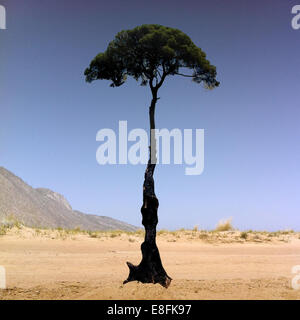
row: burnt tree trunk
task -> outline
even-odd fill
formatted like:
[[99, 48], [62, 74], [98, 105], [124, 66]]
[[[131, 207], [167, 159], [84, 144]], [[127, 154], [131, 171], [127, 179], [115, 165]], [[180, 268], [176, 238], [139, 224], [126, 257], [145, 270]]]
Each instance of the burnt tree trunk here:
[[141, 208], [142, 218], [142, 223], [145, 229], [145, 239], [141, 246], [142, 256], [142, 260], [138, 266], [136, 266], [129, 262], [127, 262], [129, 269], [129, 277], [123, 282], [124, 284], [131, 281], [139, 281], [143, 283], [158, 283], [167, 288], [170, 284], [172, 279], [167, 274], [162, 265], [162, 264], [158, 248], [156, 244], [156, 228], [158, 221], [157, 211], [159, 204], [158, 200], [155, 194], [153, 176], [157, 160], [156, 155], [156, 141], [154, 129], [155, 129], [155, 119], [154, 121], [155, 106], [158, 99], [157, 96], [157, 90], [152, 90], [152, 96], [151, 106], [149, 107], [150, 129], [150, 150], [149, 159], [145, 173], [143, 188], [143, 204]]

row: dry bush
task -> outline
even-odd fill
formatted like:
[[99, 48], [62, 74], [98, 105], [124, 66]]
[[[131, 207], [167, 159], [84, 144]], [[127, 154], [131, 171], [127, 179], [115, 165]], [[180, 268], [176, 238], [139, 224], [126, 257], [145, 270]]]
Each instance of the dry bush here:
[[232, 218], [228, 218], [230, 219], [224, 220], [219, 221], [215, 230], [216, 231], [218, 232], [223, 231], [229, 231], [233, 230], [232, 222]]
[[199, 235], [199, 239], [204, 240], [206, 240], [208, 238], [208, 234], [206, 233], [200, 233]]
[[246, 240], [248, 237], [248, 233], [246, 232], [241, 232], [240, 237], [241, 238]]

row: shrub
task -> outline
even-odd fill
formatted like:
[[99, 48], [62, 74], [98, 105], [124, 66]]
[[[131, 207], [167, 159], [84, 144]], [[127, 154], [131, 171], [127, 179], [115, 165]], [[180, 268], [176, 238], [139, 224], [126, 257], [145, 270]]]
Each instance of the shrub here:
[[112, 238], [114, 238], [118, 236], [119, 235], [115, 233], [111, 233], [110, 236]]
[[248, 237], [248, 233], [246, 232], [241, 232], [240, 236], [241, 238], [246, 240]]
[[208, 234], [204, 233], [200, 233], [202, 234], [199, 234], [199, 239], [202, 239], [203, 240], [208, 238]]
[[228, 231], [233, 230], [233, 227], [231, 223], [232, 219], [233, 218], [228, 218], [230, 219], [224, 220], [219, 221], [215, 230], [216, 231]]
[[3, 225], [0, 225], [0, 236], [2, 236], [6, 234], [7, 232], [7, 227]]

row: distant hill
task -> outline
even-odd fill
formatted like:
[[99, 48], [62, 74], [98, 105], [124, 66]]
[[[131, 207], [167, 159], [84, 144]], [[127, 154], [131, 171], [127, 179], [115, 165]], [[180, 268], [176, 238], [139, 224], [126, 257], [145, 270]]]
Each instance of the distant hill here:
[[43, 188], [33, 188], [27, 184], [21, 179], [9, 171], [0, 166], [0, 223], [12, 215], [19, 221], [25, 225], [31, 227], [63, 228], [72, 229], [78, 227], [85, 230], [114, 230], [116, 229], [128, 231], [136, 231], [137, 227], [109, 217], [87, 214], [74, 210], [63, 195], [57, 193], [51, 190]]

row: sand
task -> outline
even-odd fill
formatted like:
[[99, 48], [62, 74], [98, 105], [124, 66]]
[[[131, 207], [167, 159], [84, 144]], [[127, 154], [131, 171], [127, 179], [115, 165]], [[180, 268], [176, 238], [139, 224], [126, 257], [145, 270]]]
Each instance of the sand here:
[[238, 233], [225, 233], [214, 240], [204, 241], [202, 236], [194, 232], [177, 235], [162, 234], [158, 236], [158, 243], [164, 267], [173, 280], [170, 287], [166, 289], [158, 285], [133, 282], [123, 286], [122, 282], [128, 275], [127, 261], [137, 264], [141, 260], [140, 247], [143, 237], [125, 234], [96, 237], [86, 234], [78, 234], [63, 236], [59, 232], [45, 233], [22, 228], [21, 230], [9, 232], [5, 235], [0, 236], [0, 264], [6, 268], [7, 278], [7, 290], [0, 290], [0, 299], [300, 299], [300, 290], [292, 289], [291, 282], [294, 276], [291, 272], [292, 267], [300, 264], [300, 242], [299, 235], [289, 235], [267, 241], [257, 239], [252, 241], [241, 240]]

